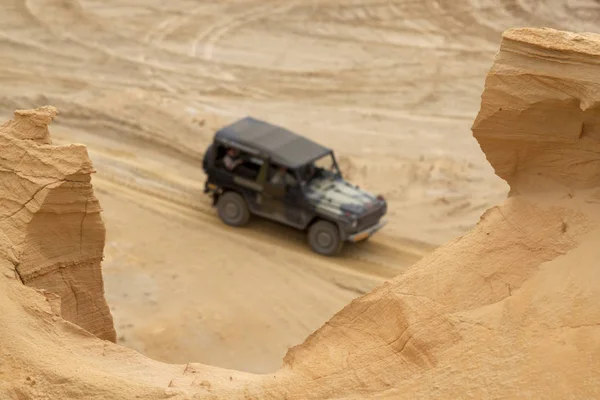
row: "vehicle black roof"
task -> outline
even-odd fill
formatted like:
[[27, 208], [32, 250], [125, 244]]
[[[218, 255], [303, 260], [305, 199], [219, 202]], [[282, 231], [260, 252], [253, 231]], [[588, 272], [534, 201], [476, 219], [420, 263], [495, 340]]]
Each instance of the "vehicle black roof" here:
[[218, 130], [215, 135], [215, 139], [225, 142], [230, 142], [234, 145], [239, 145], [260, 151], [271, 158], [276, 163], [287, 167], [294, 168], [301, 166], [325, 155], [331, 151], [331, 150], [309, 139], [299, 135], [281, 127], [250, 117], [246, 117], [236, 121]]

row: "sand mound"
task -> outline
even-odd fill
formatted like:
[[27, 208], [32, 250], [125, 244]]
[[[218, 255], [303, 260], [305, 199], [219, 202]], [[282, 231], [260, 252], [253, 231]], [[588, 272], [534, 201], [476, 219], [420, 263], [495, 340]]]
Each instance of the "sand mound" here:
[[[404, 274], [353, 301], [300, 345], [290, 349], [279, 372], [271, 375], [248, 375], [196, 364], [168, 365], [152, 361], [135, 352], [97, 338], [55, 314], [50, 300], [15, 279], [15, 268], [25, 282], [55, 282], [54, 265], [72, 265], [65, 287], [82, 287], [74, 293], [75, 304], [62, 300], [62, 312], [83, 310], [86, 299], [97, 306], [96, 318], [72, 318], [77, 324], [97, 334], [112, 332], [101, 293], [100, 261], [103, 231], [89, 183], [91, 168], [83, 146], [53, 147], [41, 128], [29, 135], [26, 127], [45, 125], [52, 108], [21, 113], [29, 121], [11, 124], [0, 132], [5, 182], [17, 181], [4, 189], [2, 237], [5, 274], [0, 277], [0, 312], [2, 316], [0, 379], [9, 398], [35, 398], [42, 393], [53, 398], [192, 398], [194, 392], [198, 398], [297, 399], [338, 398], [597, 398], [600, 391], [600, 288], [598, 282], [600, 191], [597, 174], [600, 97], [600, 37], [547, 30], [521, 29], [508, 31], [487, 80], [480, 113], [472, 129], [498, 175], [507, 180], [513, 190], [506, 202], [485, 212], [475, 230], [441, 248]], [[56, 217], [68, 210], [78, 217], [79, 225], [68, 224], [71, 213]], [[85, 278], [74, 274], [81, 268], [89, 268]], [[68, 297], [69, 293], [60, 285], [55, 292]], [[93, 224], [81, 234], [81, 223]]]

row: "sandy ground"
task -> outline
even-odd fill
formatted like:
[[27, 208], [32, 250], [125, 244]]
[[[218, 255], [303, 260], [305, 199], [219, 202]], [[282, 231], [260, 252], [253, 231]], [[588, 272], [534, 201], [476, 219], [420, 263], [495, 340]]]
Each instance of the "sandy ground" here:
[[[8, 118], [14, 109], [55, 104], [61, 113], [50, 130], [57, 143], [77, 142], [86, 144], [98, 172], [93, 179], [108, 231], [104, 271], [107, 299], [113, 313], [120, 342], [158, 360], [177, 363], [192, 361], [256, 373], [276, 370], [287, 348], [303, 340], [350, 300], [399, 273], [439, 245], [471, 228], [485, 210], [505, 197], [508, 186], [493, 174], [469, 129], [479, 108], [484, 79], [505, 28], [524, 26], [545, 26], [576, 31], [599, 31], [599, 1], [452, 0], [398, 1], [278, 1], [36, 0], [3, 0], [0, 16], [0, 112]], [[202, 191], [201, 156], [215, 129], [247, 114], [289, 127], [334, 149], [350, 179], [390, 200], [390, 224], [368, 243], [349, 247], [337, 260], [312, 255], [301, 233], [260, 220], [241, 230], [223, 226]]]

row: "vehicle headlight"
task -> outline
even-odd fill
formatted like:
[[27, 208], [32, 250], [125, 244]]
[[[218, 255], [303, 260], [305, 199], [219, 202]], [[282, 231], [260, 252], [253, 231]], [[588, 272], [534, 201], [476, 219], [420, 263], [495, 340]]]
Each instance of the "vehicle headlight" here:
[[358, 220], [357, 216], [350, 212], [347, 211], [343, 214], [350, 220], [350, 224], [352, 228], [356, 228], [358, 221]]

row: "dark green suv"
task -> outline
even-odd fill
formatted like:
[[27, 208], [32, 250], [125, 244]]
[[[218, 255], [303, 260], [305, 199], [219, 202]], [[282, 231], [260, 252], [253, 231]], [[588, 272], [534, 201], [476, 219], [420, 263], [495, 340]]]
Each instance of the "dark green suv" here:
[[223, 222], [232, 226], [241, 226], [247, 224], [251, 215], [267, 218], [307, 232], [308, 242], [315, 253], [326, 255], [336, 255], [346, 241], [355, 242], [369, 238], [386, 224], [381, 218], [386, 214], [387, 204], [383, 197], [373, 195], [344, 180], [332, 150], [285, 129], [247, 116], [215, 132], [214, 140], [204, 155], [203, 168], [206, 174], [205, 193], [210, 194]]

